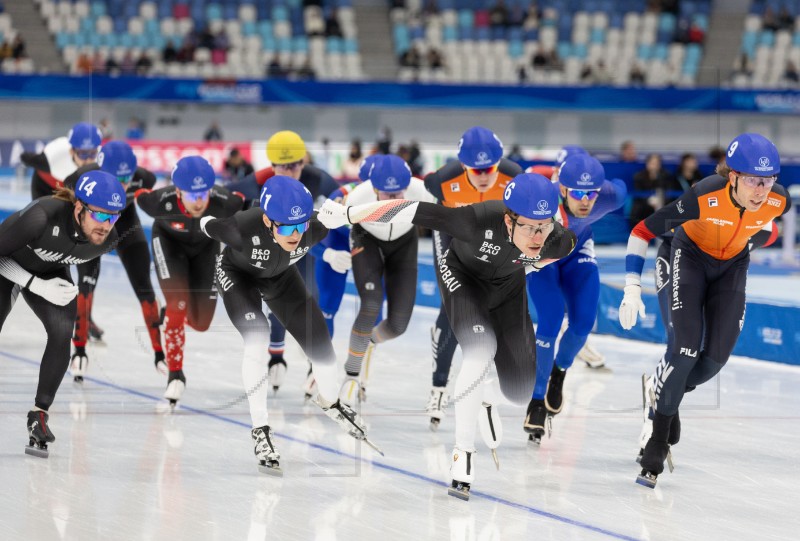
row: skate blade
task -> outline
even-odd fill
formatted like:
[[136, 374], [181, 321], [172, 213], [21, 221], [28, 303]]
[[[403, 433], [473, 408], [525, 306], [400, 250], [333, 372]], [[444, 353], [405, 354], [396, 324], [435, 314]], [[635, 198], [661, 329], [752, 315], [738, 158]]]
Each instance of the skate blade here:
[[434, 432], [438, 432], [439, 427], [440, 423], [440, 419], [432, 418], [431, 417], [429, 427], [430, 431]]
[[643, 473], [637, 476], [636, 483], [651, 489], [655, 488], [657, 481], [657, 477], [649, 474]]
[[46, 448], [41, 448], [34, 445], [27, 445], [25, 448], [25, 454], [33, 456], [40, 458], [45, 458], [45, 459], [49, 457], [49, 450]]
[[457, 487], [452, 487], [448, 488], [448, 494], [456, 498], [464, 501], [468, 501], [470, 497], [469, 486], [460, 485]]
[[610, 373], [614, 371], [607, 365], [603, 362], [602, 364], [593, 364], [586, 361], [583, 361], [588, 369], [599, 372], [606, 372]]
[[641, 464], [641, 460], [643, 456], [644, 449], [640, 449], [639, 453], [635, 460], [637, 464]]
[[258, 464], [258, 471], [261, 473], [277, 477], [283, 477], [283, 471], [277, 463], [274, 465], [269, 464], [265, 465]]
[[537, 448], [541, 446], [542, 434], [536, 433], [531, 433], [530, 435], [529, 433], [528, 443], [535, 446]]
[[375, 451], [381, 455], [383, 457], [385, 456], [384, 452], [376, 445], [372, 442], [365, 436], [362, 436], [361, 440], [363, 441]]
[[500, 466], [499, 459], [496, 452], [496, 449], [491, 449], [491, 451], [492, 457], [498, 471], [500, 470]]
[[671, 451], [669, 451], [666, 458], [667, 463], [670, 473], [674, 473], [674, 466], [673, 459], [671, 453]]

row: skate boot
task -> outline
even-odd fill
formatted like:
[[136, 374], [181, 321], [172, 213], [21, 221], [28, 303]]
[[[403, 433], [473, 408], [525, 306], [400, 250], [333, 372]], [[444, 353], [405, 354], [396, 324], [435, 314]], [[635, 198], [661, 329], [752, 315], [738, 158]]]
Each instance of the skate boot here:
[[523, 427], [525, 432], [529, 433], [529, 442], [540, 445], [542, 438], [548, 431], [547, 429], [550, 423], [550, 416], [547, 410], [544, 400], [538, 399], [531, 399], [527, 412]]
[[657, 478], [664, 470], [664, 462], [667, 462], [670, 472], [674, 471], [674, 467], [669, 444], [671, 427], [675, 416], [668, 416], [655, 412], [653, 419], [653, 434], [647, 442], [645, 446], [641, 461], [642, 470], [636, 480], [637, 483], [650, 488], [654, 488], [656, 484]]
[[70, 367], [70, 371], [73, 377], [75, 383], [83, 383], [86, 372], [88, 368], [88, 358], [85, 351], [85, 347], [81, 346], [76, 346], [75, 351], [71, 358]]
[[452, 479], [451, 486], [448, 490], [448, 494], [457, 498], [464, 500], [469, 500], [471, 484], [474, 480], [474, 467], [475, 451], [465, 451], [455, 446], [451, 456], [452, 460], [450, 470]]
[[358, 375], [348, 374], [347, 375], [340, 389], [339, 396], [340, 401], [353, 408], [357, 402], [359, 404], [365, 400], [365, 391], [358, 379]]
[[99, 326], [98, 327], [92, 319], [90, 318], [88, 328], [88, 335], [90, 339], [97, 342], [101, 342], [104, 332]]
[[589, 368], [596, 369], [607, 369], [605, 362], [605, 357], [590, 344], [587, 339], [587, 341], [577, 355], [577, 359], [585, 363]]
[[273, 356], [270, 360], [268, 366], [268, 379], [272, 386], [273, 392], [276, 393], [285, 380], [287, 369], [287, 365], [282, 356]]
[[426, 410], [430, 418], [430, 423], [429, 427], [431, 431], [437, 431], [440, 423], [445, 415], [445, 411], [448, 405], [449, 400], [449, 396], [447, 393], [446, 387], [432, 387], [431, 394]]
[[167, 388], [163, 396], [169, 401], [170, 406], [174, 408], [181, 397], [186, 387], [186, 380], [182, 370], [169, 371], [168, 383]]
[[168, 368], [163, 351], [155, 351], [155, 357], [154, 361], [155, 367], [158, 372], [163, 375], [167, 375], [169, 371]]
[[559, 413], [563, 408], [563, 384], [566, 372], [554, 364], [551, 373], [545, 398], [545, 404], [550, 414], [555, 415]]
[[478, 419], [478, 423], [481, 434], [484, 441], [491, 451], [492, 457], [498, 470], [500, 469], [498, 457], [496, 451], [502, 441], [503, 433], [501, 420], [497, 407], [487, 402], [483, 402], [481, 412]]
[[309, 366], [306, 379], [303, 385], [304, 396], [304, 400], [307, 402], [313, 399], [313, 398], [317, 393], [317, 385], [311, 366]]
[[640, 463], [646, 445], [652, 434], [652, 421], [654, 413], [653, 405], [655, 397], [653, 389], [653, 377], [648, 378], [646, 374], [642, 374], [642, 405], [643, 425], [640, 433], [639, 444], [640, 449], [635, 462]]
[[49, 454], [47, 444], [55, 441], [55, 437], [47, 424], [49, 417], [48, 413], [43, 411], [32, 411], [28, 411], [27, 422], [27, 426], [29, 437], [29, 443], [24, 450], [26, 454], [42, 458], [48, 458]]
[[[363, 441], [384, 457], [382, 450], [369, 440], [366, 433], [366, 425], [360, 415], [349, 406], [340, 400], [339, 400], [327, 407], [322, 407], [327, 416], [336, 422], [347, 431], [349, 435], [358, 440]], [[319, 400], [319, 395], [316, 400]]]
[[254, 452], [259, 462], [258, 468], [259, 472], [282, 477], [283, 473], [279, 463], [280, 455], [274, 445], [274, 440], [271, 428], [267, 425], [252, 429], [251, 435], [255, 443]]

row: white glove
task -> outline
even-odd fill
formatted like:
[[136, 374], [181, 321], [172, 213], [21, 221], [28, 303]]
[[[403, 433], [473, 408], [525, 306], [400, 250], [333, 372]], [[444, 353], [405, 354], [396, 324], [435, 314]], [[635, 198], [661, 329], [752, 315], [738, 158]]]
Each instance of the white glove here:
[[634, 327], [637, 321], [637, 313], [642, 318], [646, 317], [645, 306], [641, 298], [641, 286], [637, 285], [626, 285], [624, 288], [624, 296], [619, 308], [619, 321], [624, 330], [629, 330]]
[[60, 306], [64, 306], [68, 304], [75, 298], [78, 293], [78, 286], [74, 285], [70, 282], [61, 278], [53, 278], [48, 280], [44, 280], [38, 277], [34, 277], [28, 289], [32, 292], [42, 297], [49, 302]]
[[347, 216], [347, 207], [332, 200], [326, 200], [324, 204], [318, 209], [318, 219], [323, 225], [329, 229], [334, 229], [351, 224]]
[[329, 264], [333, 270], [344, 275], [350, 269], [352, 268], [352, 257], [350, 252], [343, 250], [335, 250], [331, 248], [327, 248], [323, 251], [322, 260]]

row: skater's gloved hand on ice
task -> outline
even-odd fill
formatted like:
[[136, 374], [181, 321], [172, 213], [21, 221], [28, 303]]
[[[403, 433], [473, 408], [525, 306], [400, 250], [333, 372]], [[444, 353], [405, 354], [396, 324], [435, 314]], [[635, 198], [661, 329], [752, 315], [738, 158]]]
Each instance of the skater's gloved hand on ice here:
[[350, 224], [347, 214], [347, 207], [332, 200], [326, 200], [324, 204], [318, 209], [318, 220], [329, 229], [333, 229]]
[[624, 286], [624, 296], [619, 308], [619, 321], [624, 330], [629, 330], [635, 326], [637, 322], [637, 315], [642, 318], [646, 317], [645, 306], [641, 298], [641, 286], [632, 284]]
[[322, 260], [329, 264], [333, 270], [339, 273], [345, 274], [348, 270], [352, 268], [352, 257], [349, 251], [341, 250], [335, 250], [331, 248], [327, 248], [323, 251]]
[[33, 277], [28, 289], [32, 292], [42, 297], [49, 302], [61, 306], [66, 306], [75, 298], [78, 293], [78, 287], [70, 282], [61, 278], [54, 278], [46, 280], [37, 277]]

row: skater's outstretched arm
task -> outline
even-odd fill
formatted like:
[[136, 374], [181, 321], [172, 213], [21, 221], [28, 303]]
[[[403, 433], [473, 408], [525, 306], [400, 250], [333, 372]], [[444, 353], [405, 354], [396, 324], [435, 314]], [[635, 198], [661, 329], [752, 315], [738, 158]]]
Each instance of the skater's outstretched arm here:
[[212, 216], [205, 216], [200, 221], [200, 226], [204, 233], [211, 238], [219, 241], [238, 251], [242, 249], [243, 245], [242, 236], [235, 216], [222, 219], [218, 219]]

